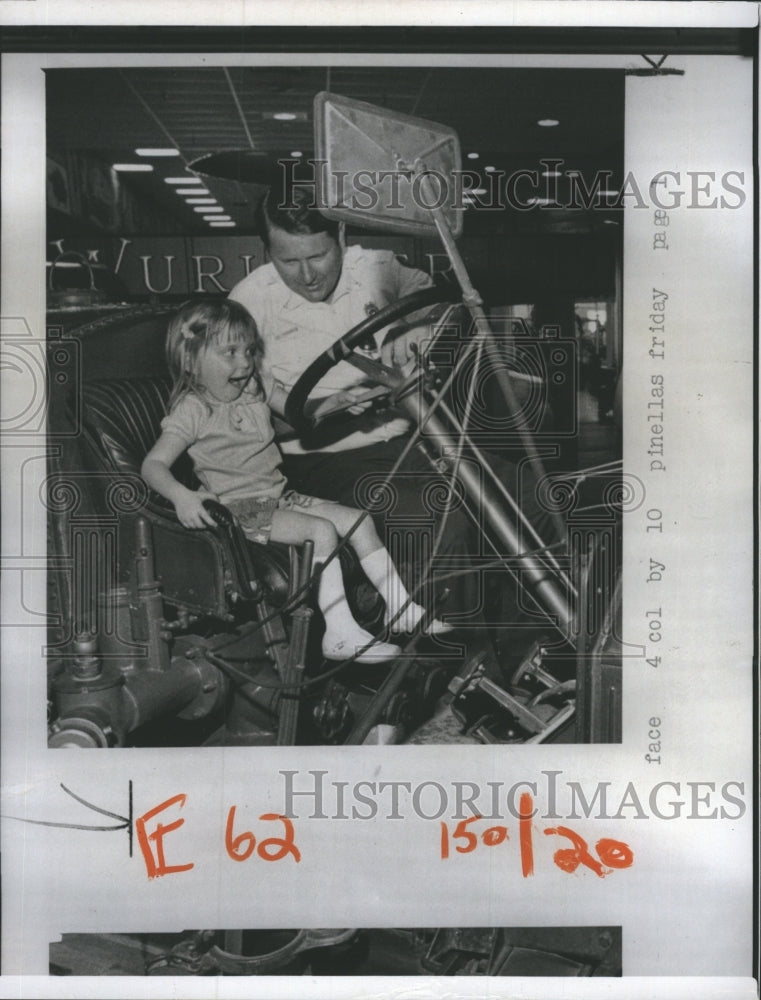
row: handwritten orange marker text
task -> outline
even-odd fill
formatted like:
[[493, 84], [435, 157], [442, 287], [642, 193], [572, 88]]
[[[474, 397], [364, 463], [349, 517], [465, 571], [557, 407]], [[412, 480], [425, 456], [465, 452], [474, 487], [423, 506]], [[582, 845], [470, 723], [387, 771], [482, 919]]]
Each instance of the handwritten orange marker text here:
[[[562, 836], [570, 842], [571, 846], [558, 849], [553, 856], [553, 862], [562, 872], [573, 873], [581, 864], [600, 877], [610, 874], [612, 870], [629, 868], [633, 864], [634, 856], [632, 850], [625, 842], [604, 838], [597, 841], [595, 847], [597, 858], [593, 856], [585, 839], [567, 826], [558, 826], [543, 830], [546, 836]], [[483, 821], [482, 817], [476, 815], [460, 821], [452, 832], [444, 821], [440, 825], [440, 857], [445, 860], [450, 858], [450, 844], [455, 842], [454, 849], [457, 853], [468, 854], [482, 846], [497, 847], [510, 839], [508, 828], [503, 825], [493, 825], [475, 832], [472, 825]], [[534, 875], [533, 831], [531, 820], [533, 813], [533, 802], [529, 793], [523, 793], [520, 798], [519, 819], [519, 848], [523, 878]]]
[[[292, 821], [286, 817], [275, 813], [266, 813], [259, 816], [260, 822], [282, 822], [282, 835], [268, 837], [258, 841], [253, 832], [246, 830], [235, 834], [235, 819], [236, 807], [232, 806], [228, 813], [224, 840], [226, 852], [229, 858], [237, 862], [247, 861], [254, 853], [261, 859], [268, 862], [275, 862], [290, 857], [298, 864], [301, 860], [301, 853], [295, 842], [295, 831]], [[178, 794], [168, 799], [136, 819], [135, 829], [149, 879], [193, 869], [195, 863], [169, 864], [166, 859], [164, 839], [168, 834], [179, 829], [186, 822], [180, 817], [164, 823], [158, 818], [164, 814], [183, 807], [187, 798], [186, 794]]]

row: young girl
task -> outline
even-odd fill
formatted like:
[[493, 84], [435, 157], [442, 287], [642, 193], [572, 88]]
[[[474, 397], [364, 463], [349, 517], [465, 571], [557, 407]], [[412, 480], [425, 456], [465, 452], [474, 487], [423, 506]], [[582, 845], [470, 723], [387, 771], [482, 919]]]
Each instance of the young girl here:
[[[270, 407], [282, 413], [287, 393], [260, 371], [263, 348], [255, 323], [244, 307], [228, 299], [184, 304], [168, 326], [167, 357], [174, 385], [160, 438], [144, 460], [141, 473], [150, 486], [174, 504], [179, 521], [189, 529], [216, 524], [203, 505], [205, 499], [219, 500], [233, 512], [247, 537], [262, 544], [270, 539], [295, 545], [312, 539], [316, 564], [323, 563], [361, 515], [357, 510], [287, 490], [270, 418]], [[339, 561], [335, 558], [321, 569], [317, 599], [326, 623], [322, 652], [327, 659], [339, 660], [353, 656], [361, 663], [394, 659], [401, 651], [397, 645], [377, 641], [354, 620], [346, 599]], [[394, 632], [410, 631], [418, 625], [425, 610], [410, 599], [369, 517], [365, 517], [349, 539], [368, 578], [386, 602], [386, 621]], [[176, 480], [170, 470], [175, 460], [187, 449], [203, 488], [192, 492]], [[429, 635], [449, 630], [436, 620], [428, 628]], [[364, 653], [355, 652], [372, 643]]]

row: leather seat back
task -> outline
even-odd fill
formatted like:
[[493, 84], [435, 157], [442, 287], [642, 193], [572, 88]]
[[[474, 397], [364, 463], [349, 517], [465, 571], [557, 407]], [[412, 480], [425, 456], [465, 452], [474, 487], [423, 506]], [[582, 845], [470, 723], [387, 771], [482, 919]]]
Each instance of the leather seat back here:
[[[94, 448], [95, 459], [104, 471], [119, 473], [139, 473], [143, 460], [160, 436], [162, 419], [166, 415], [171, 383], [168, 376], [154, 376], [140, 379], [117, 379], [98, 382], [85, 383], [82, 390], [83, 426]], [[172, 471], [184, 485], [194, 489], [199, 485], [193, 473], [192, 464], [187, 456], [182, 455]]]

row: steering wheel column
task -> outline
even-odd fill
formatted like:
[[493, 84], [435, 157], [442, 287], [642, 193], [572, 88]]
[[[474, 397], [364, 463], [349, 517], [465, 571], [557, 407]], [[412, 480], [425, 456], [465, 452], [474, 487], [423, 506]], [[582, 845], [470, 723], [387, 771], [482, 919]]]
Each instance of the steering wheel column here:
[[[420, 380], [416, 377], [405, 378], [402, 372], [361, 356], [352, 356], [355, 348], [389, 324], [432, 303], [451, 300], [451, 291], [431, 288], [406, 297], [381, 310], [346, 333], [310, 364], [291, 390], [285, 409], [287, 419], [300, 433], [306, 435], [314, 431], [321, 421], [305, 415], [305, 408], [314, 387], [335, 364], [346, 359], [362, 370], [369, 380], [390, 390], [396, 406], [412, 420], [417, 428], [424, 427], [426, 444], [433, 446], [438, 454], [436, 466], [451, 464], [451, 456], [458, 452], [458, 429], [446, 424], [424, 396]], [[568, 580], [542, 557], [526, 551], [525, 538], [537, 538], [534, 530], [514, 500], [511, 506], [486, 478], [478, 475], [469, 462], [461, 462], [456, 471], [473, 508], [482, 511], [491, 542], [511, 558], [511, 565], [521, 583], [528, 586], [530, 592], [567, 639], [570, 635], [573, 613], [572, 595]]]

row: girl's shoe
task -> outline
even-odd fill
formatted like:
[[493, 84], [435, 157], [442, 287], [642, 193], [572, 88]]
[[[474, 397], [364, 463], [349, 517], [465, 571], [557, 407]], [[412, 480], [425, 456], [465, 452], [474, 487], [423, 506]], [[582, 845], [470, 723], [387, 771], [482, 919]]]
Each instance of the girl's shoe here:
[[397, 645], [376, 640], [371, 634], [361, 629], [351, 635], [338, 637], [325, 634], [322, 643], [322, 653], [325, 659], [337, 661], [352, 659], [358, 663], [376, 663], [389, 661], [398, 657], [401, 653], [401, 648]]
[[[386, 612], [384, 623], [393, 635], [415, 632], [425, 612], [423, 607], [415, 603], [410, 603], [394, 621], [395, 616]], [[452, 631], [454, 627], [437, 619], [431, 619], [422, 633], [428, 636], [442, 635]]]

